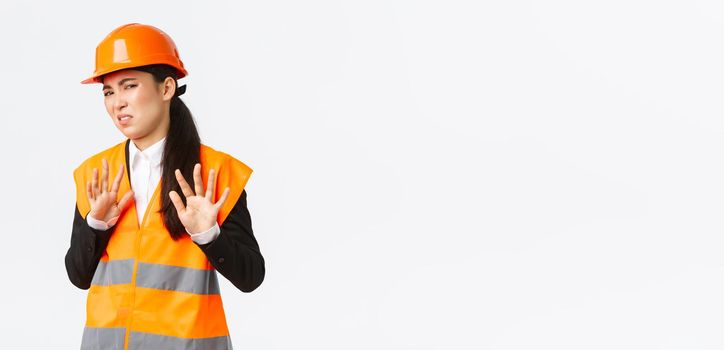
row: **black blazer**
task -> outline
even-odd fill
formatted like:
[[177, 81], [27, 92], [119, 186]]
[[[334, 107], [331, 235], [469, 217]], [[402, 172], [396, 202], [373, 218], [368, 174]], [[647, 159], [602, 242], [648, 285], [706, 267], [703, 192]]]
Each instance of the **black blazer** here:
[[[216, 270], [220, 273], [242, 292], [250, 292], [256, 289], [262, 282], [265, 276], [265, 262], [253, 233], [250, 214], [247, 207], [246, 190], [244, 189], [228, 216], [220, 227], [220, 233], [216, 239], [208, 244], [198, 245], [202, 250]], [[65, 264], [67, 273], [70, 280], [77, 288], [89, 289], [96, 268], [115, 228], [115, 225], [107, 230], [97, 230], [89, 226], [87, 222], [80, 213], [76, 202], [70, 245], [65, 257]], [[130, 180], [128, 155], [129, 139], [126, 144], [126, 168]]]

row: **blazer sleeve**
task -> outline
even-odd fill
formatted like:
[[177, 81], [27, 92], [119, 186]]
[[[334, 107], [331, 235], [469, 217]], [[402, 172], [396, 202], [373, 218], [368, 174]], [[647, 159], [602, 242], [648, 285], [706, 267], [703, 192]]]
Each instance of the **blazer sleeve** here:
[[242, 292], [251, 292], [260, 286], [265, 276], [265, 261], [260, 251], [258, 243], [253, 234], [250, 214], [247, 205], [247, 195], [244, 189], [231, 211], [220, 227], [220, 232], [216, 239], [210, 243], [199, 245], [215, 269], [220, 273]]
[[116, 225], [106, 230], [97, 230], [89, 226], [87, 221], [82, 216], [76, 203], [71, 236], [70, 245], [65, 256], [65, 265], [68, 276], [72, 284], [81, 289], [89, 289], [96, 269], [100, 259], [108, 244], [112, 233], [115, 229]]

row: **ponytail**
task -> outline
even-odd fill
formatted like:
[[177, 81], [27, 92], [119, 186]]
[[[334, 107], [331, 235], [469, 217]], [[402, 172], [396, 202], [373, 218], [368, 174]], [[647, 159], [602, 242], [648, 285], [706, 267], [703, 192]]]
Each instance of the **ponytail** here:
[[[179, 169], [190, 186], [194, 189], [193, 172], [195, 164], [200, 162], [200, 138], [191, 112], [179, 96], [185, 91], [185, 85], [178, 88], [177, 73], [172, 67], [165, 65], [153, 65], [132, 68], [151, 73], [157, 83], [163, 82], [165, 78], [171, 76], [176, 83], [176, 92], [170, 103], [170, 123], [168, 132], [166, 137], [161, 165], [161, 207], [160, 212], [165, 226], [173, 239], [177, 240], [187, 235], [186, 231], [168, 194], [172, 191], [182, 194], [183, 193], [176, 179], [175, 169]], [[181, 200], [186, 205], [186, 197], [181, 194]]]

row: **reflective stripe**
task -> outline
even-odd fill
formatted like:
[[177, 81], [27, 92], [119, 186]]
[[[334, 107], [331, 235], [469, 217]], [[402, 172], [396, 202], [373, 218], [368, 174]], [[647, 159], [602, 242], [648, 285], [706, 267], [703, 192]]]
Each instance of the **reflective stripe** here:
[[81, 350], [120, 350], [124, 349], [124, 341], [126, 330], [124, 327], [116, 328], [105, 328], [85, 327], [84, 329], [81, 346]]
[[96, 285], [105, 286], [115, 284], [126, 284], [131, 283], [133, 269], [134, 259], [126, 259], [124, 260], [111, 260], [106, 262], [100, 261], [93, 277], [91, 284]]
[[196, 350], [233, 350], [229, 336], [225, 336], [206, 338], [183, 338], [130, 331], [128, 350], [150, 350], [173, 349]]
[[136, 280], [136, 286], [141, 287], [186, 292], [198, 294], [219, 294], [219, 287], [216, 272], [213, 268], [209, 270], [188, 268], [139, 262]]

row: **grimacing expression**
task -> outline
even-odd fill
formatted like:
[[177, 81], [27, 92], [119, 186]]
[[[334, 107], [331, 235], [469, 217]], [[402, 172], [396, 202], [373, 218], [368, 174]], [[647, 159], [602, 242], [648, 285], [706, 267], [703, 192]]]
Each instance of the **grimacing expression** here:
[[103, 76], [103, 93], [106, 110], [117, 128], [128, 138], [133, 139], [143, 138], [157, 131], [158, 126], [161, 125], [167, 109], [168, 101], [165, 97], [162, 83], [156, 83], [151, 73], [129, 69], [109, 73]]

